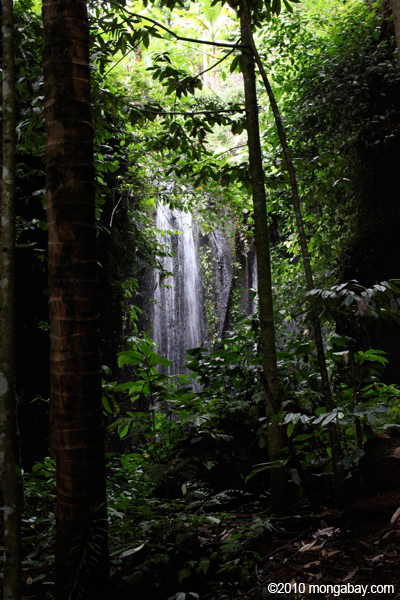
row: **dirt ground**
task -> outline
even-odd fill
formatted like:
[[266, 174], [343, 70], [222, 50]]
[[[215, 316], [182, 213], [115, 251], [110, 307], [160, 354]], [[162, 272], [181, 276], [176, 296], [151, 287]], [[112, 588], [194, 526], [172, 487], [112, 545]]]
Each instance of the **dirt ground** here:
[[[375, 511], [368, 512], [354, 506], [351, 514], [329, 511], [315, 517], [315, 521], [308, 528], [303, 526], [314, 517], [294, 517], [286, 522], [284, 535], [280, 534], [268, 543], [260, 544], [260, 549], [265, 555], [265, 561], [258, 571], [259, 586], [242, 597], [246, 600], [251, 600], [260, 596], [260, 591], [264, 589], [265, 598], [294, 598], [310, 600], [314, 598], [338, 598], [342, 600], [361, 598], [388, 599], [395, 600], [400, 598], [400, 529], [399, 514], [393, 513], [392, 519]], [[275, 546], [272, 551], [271, 544]], [[284, 537], [289, 539], [285, 542]]]

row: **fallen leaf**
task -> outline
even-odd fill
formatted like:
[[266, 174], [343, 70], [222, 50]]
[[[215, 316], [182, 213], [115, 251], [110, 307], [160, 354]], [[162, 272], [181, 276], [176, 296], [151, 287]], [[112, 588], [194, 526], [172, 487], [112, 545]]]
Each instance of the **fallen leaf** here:
[[336, 555], [336, 554], [340, 554], [342, 553], [340, 550], [336, 549], [329, 550], [323, 549], [321, 553], [321, 556], [325, 558], [329, 558]]
[[334, 527], [327, 527], [323, 529], [318, 529], [314, 535], [317, 536], [327, 536], [329, 537], [333, 535], [334, 533]]
[[382, 560], [384, 558], [384, 554], [379, 554], [381, 555], [377, 555], [369, 560], [371, 560], [371, 562], [376, 562]]
[[352, 579], [355, 574], [357, 573], [358, 569], [357, 567], [356, 569], [355, 569], [349, 573], [346, 577], [342, 579], [342, 582], [345, 583], [351, 579]]
[[207, 516], [206, 519], [207, 519], [211, 522], [215, 524], [219, 524], [221, 521], [220, 519], [212, 516]]
[[400, 506], [394, 513], [391, 518], [390, 523], [391, 527], [394, 527], [397, 523], [400, 517]]
[[313, 542], [307, 544], [303, 544], [303, 542], [302, 541], [302, 546], [300, 547], [299, 552], [304, 552], [309, 550], [310, 549], [317, 543], [315, 539]]
[[308, 569], [312, 568], [321, 564], [321, 562], [319, 561], [313, 561], [303, 566], [304, 569]]
[[313, 542], [303, 545], [299, 550], [299, 552], [307, 552], [305, 551], [313, 550], [313, 551], [321, 549], [322, 546], [320, 545], [316, 545], [317, 541], [318, 540], [314, 540]]
[[397, 459], [399, 459], [400, 457], [400, 447], [398, 447], [394, 449], [393, 452], [392, 456]]

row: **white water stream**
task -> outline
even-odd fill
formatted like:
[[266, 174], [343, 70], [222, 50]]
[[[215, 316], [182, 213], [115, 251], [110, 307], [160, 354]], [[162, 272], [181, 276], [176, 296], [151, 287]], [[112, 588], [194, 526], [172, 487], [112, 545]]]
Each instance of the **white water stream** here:
[[156, 226], [160, 230], [159, 237], [160, 243], [165, 245], [166, 252], [174, 256], [163, 256], [161, 262], [163, 271], [173, 274], [164, 278], [159, 269], [155, 273], [155, 280], [153, 326], [153, 337], [158, 346], [158, 353], [168, 358], [174, 364], [169, 369], [169, 373], [184, 372], [186, 350], [201, 345], [205, 334], [205, 326], [201, 274], [198, 252], [198, 242], [199, 232], [190, 213], [185, 213], [177, 209], [171, 210], [168, 206], [159, 204], [157, 209], [156, 220]]
[[[153, 298], [154, 302], [151, 321], [153, 338], [158, 346], [157, 352], [171, 361], [173, 365], [167, 369], [168, 374], [185, 373], [186, 350], [202, 345], [207, 347], [211, 337], [223, 335], [224, 329], [230, 322], [230, 316], [232, 295], [235, 285], [240, 285], [240, 309], [243, 314], [253, 314], [256, 308], [250, 288], [257, 286], [255, 255], [246, 253], [240, 257], [241, 265], [237, 283], [235, 283], [235, 253], [232, 235], [216, 230], [207, 236], [202, 234], [191, 214], [175, 209], [171, 210], [168, 205], [159, 204], [156, 211], [155, 224], [159, 232], [158, 239], [163, 248], [159, 257], [160, 268], [154, 270], [153, 278], [154, 288]], [[204, 303], [205, 290], [200, 263], [200, 246], [208, 249], [206, 255], [211, 264], [208, 269], [208, 297], [210, 302], [210, 284], [214, 305], [214, 323], [215, 331], [209, 331], [207, 327]]]

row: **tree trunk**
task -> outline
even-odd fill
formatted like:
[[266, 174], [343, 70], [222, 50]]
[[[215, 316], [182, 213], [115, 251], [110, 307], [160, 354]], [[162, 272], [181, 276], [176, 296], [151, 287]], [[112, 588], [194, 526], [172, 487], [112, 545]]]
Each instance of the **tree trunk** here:
[[[250, 33], [250, 46], [264, 83], [269, 99], [273, 113], [289, 176], [292, 204], [294, 209], [308, 292], [315, 289], [311, 265], [311, 261], [304, 226], [298, 189], [296, 173], [280, 112], [276, 99], [254, 42], [251, 30]], [[334, 408], [326, 363], [324, 346], [320, 320], [315, 306], [313, 321], [313, 329], [319, 369], [321, 380], [321, 388], [327, 412], [332, 412]], [[340, 442], [338, 437], [336, 425], [332, 422], [329, 426], [329, 431], [332, 456], [332, 466], [334, 481], [334, 489], [337, 503], [342, 505], [344, 493], [342, 461]], [[313, 299], [310, 304], [313, 305]]]
[[3, 71], [2, 90], [2, 110], [1, 161], [2, 167], [0, 249], [0, 370], [0, 469], [4, 508], [4, 565], [3, 596], [4, 600], [18, 600], [20, 596], [21, 569], [20, 520], [20, 499], [17, 470], [16, 411], [15, 388], [15, 315], [14, 311], [15, 263], [15, 108], [13, 4], [12, 0], [2, 0], [2, 23], [1, 31], [2, 39], [2, 67]]
[[390, 0], [391, 4], [395, 34], [397, 50], [398, 54], [398, 62], [400, 62], [400, 0]]
[[[281, 403], [277, 366], [275, 332], [274, 324], [269, 236], [266, 208], [266, 197], [259, 128], [254, 59], [250, 48], [251, 36], [251, 27], [250, 14], [246, 4], [242, 10], [240, 17], [241, 36], [242, 44], [249, 47], [242, 51], [245, 64], [243, 72], [244, 82], [249, 158], [249, 167], [253, 197], [255, 229], [255, 242], [257, 257], [257, 266], [259, 301], [259, 312], [262, 350], [263, 354], [263, 369], [266, 398], [266, 411], [268, 422], [268, 448], [270, 461], [278, 461], [284, 458], [284, 437], [280, 425], [274, 420], [274, 416], [281, 410]], [[272, 504], [274, 512], [282, 512], [286, 504], [286, 475], [283, 467], [279, 466], [271, 469], [271, 482]]]
[[90, 98], [89, 36], [86, 3], [82, 0], [44, 0], [43, 4], [47, 205], [49, 244], [49, 299], [51, 342], [51, 398], [53, 414], [57, 485], [56, 544], [56, 600], [81, 598], [103, 600], [108, 597], [108, 557], [105, 478], [104, 427], [102, 410], [98, 304], [98, 295], [93, 148], [93, 133]]

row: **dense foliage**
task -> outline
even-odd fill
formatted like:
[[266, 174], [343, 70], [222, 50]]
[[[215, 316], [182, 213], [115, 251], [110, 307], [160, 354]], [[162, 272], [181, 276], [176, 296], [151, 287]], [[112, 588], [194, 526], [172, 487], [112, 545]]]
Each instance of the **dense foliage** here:
[[[206, 1], [174, 8], [169, 4], [92, 2], [90, 6], [92, 41], [92, 82], [97, 190], [97, 215], [101, 294], [104, 412], [108, 425], [108, 477], [110, 544], [114, 596], [172, 600], [267, 598], [264, 542], [278, 524], [270, 513], [269, 462], [258, 319], [241, 317], [236, 306], [226, 335], [212, 338], [212, 347], [189, 349], [187, 363], [190, 374], [167, 375], [168, 359], [159, 355], [147, 329], [148, 274], [170, 250], [163, 246], [152, 221], [158, 201], [193, 212], [205, 232], [229, 222], [228, 233], [251, 245], [254, 222], [251, 208], [241, 72], [238, 25], [232, 2], [228, 7]], [[399, 423], [399, 277], [396, 251], [399, 211], [400, 112], [398, 102], [400, 75], [395, 58], [392, 26], [384, 7], [358, 2], [308, 2], [297, 7], [288, 2], [267, 3], [266, 13], [258, 13], [256, 42], [282, 112], [298, 178], [317, 289], [306, 293], [285, 162], [267, 97], [259, 81], [259, 104], [268, 214], [272, 245], [278, 363], [284, 408], [275, 418], [281, 423], [287, 445], [283, 464], [289, 476], [290, 510], [326, 508], [332, 504], [332, 459], [327, 426], [334, 422], [340, 430], [348, 505], [366, 492], [358, 477], [365, 438]], [[48, 431], [48, 328], [44, 160], [43, 79], [40, 63], [42, 32], [37, 2], [16, 2], [18, 123], [17, 282], [17, 377], [25, 502], [23, 563], [26, 583], [45, 598], [45, 585], [52, 582], [51, 562], [54, 551], [54, 465]], [[324, 407], [311, 327], [316, 314], [322, 319], [327, 361], [335, 407], [330, 413]], [[202, 51], [192, 38], [205, 38], [222, 43]]]

